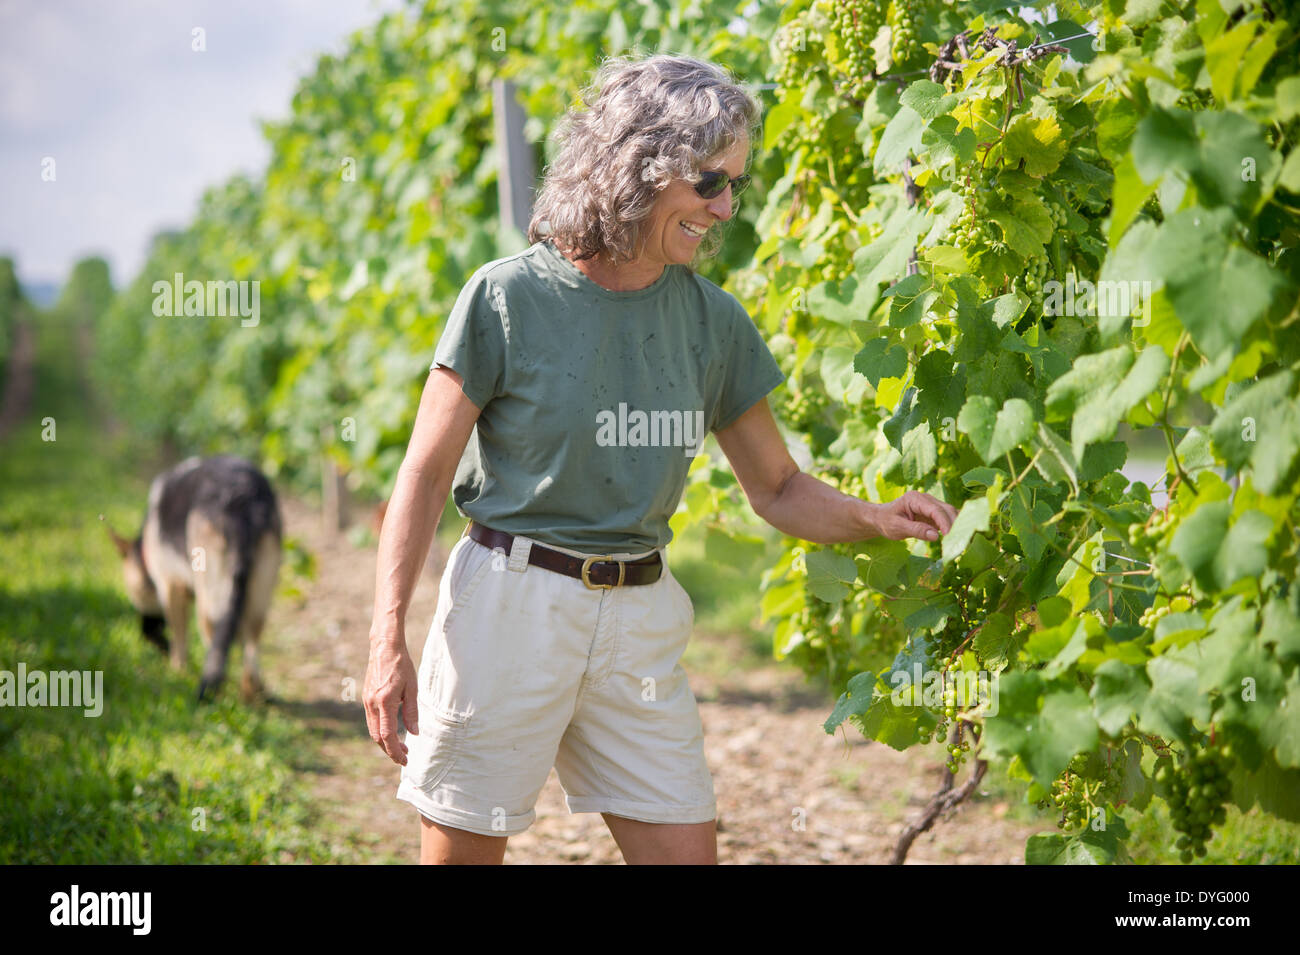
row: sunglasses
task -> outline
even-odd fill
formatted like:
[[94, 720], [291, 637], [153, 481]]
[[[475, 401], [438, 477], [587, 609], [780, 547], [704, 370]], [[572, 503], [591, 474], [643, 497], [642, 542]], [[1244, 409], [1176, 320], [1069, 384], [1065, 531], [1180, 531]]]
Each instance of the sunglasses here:
[[701, 198], [711, 199], [721, 194], [728, 184], [731, 185], [733, 198], [742, 193], [750, 185], [751, 177], [747, 173], [733, 179], [729, 178], [725, 172], [720, 170], [702, 171], [699, 179], [694, 185], [694, 189]]

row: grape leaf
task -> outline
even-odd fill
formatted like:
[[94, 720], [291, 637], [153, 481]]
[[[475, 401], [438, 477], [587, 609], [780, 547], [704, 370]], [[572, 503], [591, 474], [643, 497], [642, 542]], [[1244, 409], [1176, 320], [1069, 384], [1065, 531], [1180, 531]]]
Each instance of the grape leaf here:
[[1052, 383], [1047, 391], [1045, 399], [1048, 409], [1060, 411], [1069, 414], [1091, 397], [1109, 388], [1125, 374], [1133, 363], [1133, 351], [1127, 346], [1120, 346], [1099, 353], [1081, 356], [1074, 362], [1070, 371]]
[[1229, 211], [1197, 209], [1184, 209], [1169, 216], [1159, 228], [1147, 258], [1154, 282], [1162, 282], [1169, 301], [1200, 352], [1213, 356], [1226, 349], [1236, 352], [1244, 336], [1264, 313], [1285, 283], [1267, 263], [1229, 240], [1233, 217]]
[[937, 465], [937, 445], [928, 423], [923, 421], [918, 427], [912, 429], [903, 436], [901, 450], [903, 475], [906, 482], [912, 485], [919, 484]]
[[883, 337], [869, 340], [854, 357], [853, 369], [866, 377], [873, 387], [877, 387], [881, 378], [888, 377], [902, 377], [907, 369], [907, 351], [899, 345], [890, 343], [889, 339]]
[[830, 603], [836, 603], [844, 599], [849, 593], [849, 585], [857, 581], [857, 564], [853, 559], [830, 550], [819, 550], [808, 553], [804, 558], [808, 576], [807, 584], [808, 590], [818, 598]]
[[946, 563], [962, 555], [975, 532], [988, 531], [991, 512], [989, 501], [984, 494], [969, 499], [964, 503], [948, 532], [942, 539], [942, 557]]
[[1130, 719], [1134, 718], [1149, 692], [1149, 684], [1141, 668], [1112, 659], [1101, 663], [1094, 672], [1091, 694], [1094, 707], [1094, 714], [1101, 729], [1111, 736], [1117, 736]]
[[1083, 690], [1076, 686], [1060, 687], [1045, 681], [1033, 671], [1003, 675], [998, 684], [997, 714], [986, 719], [984, 741], [991, 755], [1019, 755], [1037, 782], [1047, 788], [1075, 754], [1095, 747], [1097, 742], [1097, 725], [1091, 714], [1091, 704]]
[[974, 448], [986, 463], [999, 459], [1007, 452], [1028, 440], [1034, 433], [1034, 420], [1032, 408], [1023, 400], [1016, 398], [1009, 399], [999, 411], [993, 400], [986, 395], [973, 395], [968, 399], [957, 420], [958, 429], [970, 436]]
[[896, 175], [903, 169], [906, 161], [913, 152], [920, 150], [923, 132], [926, 121], [918, 112], [906, 105], [902, 105], [886, 127], [873, 157], [873, 171], [876, 176]]
[[917, 364], [914, 379], [918, 392], [916, 397], [917, 407], [930, 423], [933, 432], [942, 433], [949, 417], [954, 422], [961, 409], [966, 391], [967, 378], [964, 365], [954, 365], [952, 354], [942, 349], [936, 349], [923, 356]]
[[1257, 509], [1243, 511], [1232, 525], [1214, 557], [1213, 571], [1220, 590], [1226, 590], [1243, 577], [1258, 577], [1268, 565], [1267, 542], [1273, 531], [1273, 521], [1268, 515]]
[[864, 672], [856, 675], [849, 680], [846, 691], [840, 695], [832, 712], [823, 725], [825, 732], [831, 735], [842, 722], [851, 716], [863, 713], [871, 706], [878, 677], [873, 672]]
[[1187, 744], [1191, 742], [1192, 718], [1204, 722], [1210, 718], [1208, 699], [1201, 694], [1197, 687], [1197, 670], [1194, 663], [1173, 653], [1156, 657], [1147, 663], [1146, 670], [1152, 688], [1140, 709], [1138, 721], [1140, 728], [1147, 732]]
[[942, 85], [926, 79], [919, 79], [910, 84], [900, 97], [901, 104], [912, 109], [928, 123], [948, 111], [960, 99], [957, 95], [948, 93]]
[[1010, 123], [1003, 140], [1004, 157], [1012, 164], [1024, 160], [1024, 172], [1035, 178], [1041, 178], [1056, 170], [1069, 148], [1053, 112], [1048, 111], [1040, 115], [1020, 114]]
[[1290, 660], [1300, 659], [1300, 618], [1281, 598], [1273, 597], [1264, 608], [1260, 638], [1263, 643], [1273, 645], [1278, 658]]
[[1286, 688], [1286, 695], [1268, 715], [1260, 737], [1262, 742], [1272, 749], [1279, 767], [1300, 768], [1300, 673], [1292, 673]]
[[1228, 500], [1204, 502], [1182, 522], [1169, 545], [1169, 550], [1187, 570], [1191, 572], [1206, 589], [1214, 589], [1213, 561], [1225, 536], [1232, 505]]
[[1004, 668], [1010, 661], [1018, 645], [1017, 639], [1013, 635], [1014, 619], [1005, 613], [993, 613], [988, 616], [973, 640], [971, 646], [984, 664], [994, 671]]
[[[1076, 460], [1081, 459], [1088, 445], [1093, 442], [1113, 438], [1120, 421], [1130, 409], [1146, 398], [1160, 383], [1169, 366], [1169, 358], [1161, 348], [1149, 347], [1144, 349], [1122, 380], [1116, 385], [1109, 386], [1103, 385], [1075, 410], [1072, 425], [1072, 449]], [[1059, 385], [1062, 379], [1058, 379], [1052, 387]], [[1049, 388], [1049, 403], [1052, 392]]]

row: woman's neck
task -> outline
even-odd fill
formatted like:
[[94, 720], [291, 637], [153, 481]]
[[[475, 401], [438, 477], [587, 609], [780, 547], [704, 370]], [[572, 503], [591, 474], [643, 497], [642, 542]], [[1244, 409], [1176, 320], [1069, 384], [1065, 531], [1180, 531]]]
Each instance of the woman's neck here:
[[608, 263], [603, 255], [581, 260], [575, 259], [572, 253], [555, 243], [558, 250], [591, 280], [605, 289], [618, 292], [637, 291], [648, 287], [658, 280], [665, 268], [664, 263], [644, 262], [638, 260], [619, 266], [613, 266]]

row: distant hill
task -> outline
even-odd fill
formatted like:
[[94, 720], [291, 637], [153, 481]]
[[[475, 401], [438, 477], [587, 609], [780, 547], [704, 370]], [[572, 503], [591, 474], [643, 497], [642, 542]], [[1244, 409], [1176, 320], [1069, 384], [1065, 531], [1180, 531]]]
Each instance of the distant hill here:
[[38, 307], [43, 308], [51, 307], [56, 302], [61, 289], [59, 284], [48, 282], [40, 283], [22, 283], [22, 290], [25, 297], [32, 303]]

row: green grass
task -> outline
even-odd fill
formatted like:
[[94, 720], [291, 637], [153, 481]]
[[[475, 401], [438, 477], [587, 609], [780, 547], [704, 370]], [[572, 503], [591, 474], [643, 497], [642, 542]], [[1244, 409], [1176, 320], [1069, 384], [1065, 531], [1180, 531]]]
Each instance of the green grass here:
[[[31, 417], [3, 445], [0, 489], [0, 669], [101, 671], [103, 688], [102, 713], [95, 718], [74, 707], [0, 706], [0, 775], [6, 782], [0, 809], [0, 863], [249, 863], [362, 861], [359, 847], [325, 829], [307, 791], [305, 771], [319, 760], [300, 722], [273, 709], [244, 707], [230, 685], [215, 705], [196, 706], [198, 639], [190, 641], [195, 664], [185, 675], [172, 672], [159, 652], [140, 637], [138, 618], [122, 591], [118, 556], [97, 517], [102, 512], [122, 535], [134, 535], [142, 519], [151, 466], [128, 437], [111, 446], [91, 417], [91, 403], [79, 389], [67, 329], [44, 320], [39, 328], [37, 393]], [[44, 418], [53, 418], [54, 440], [41, 440]]]

